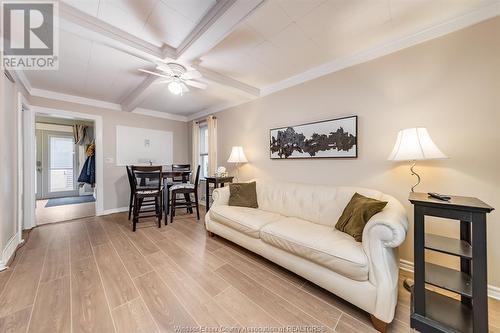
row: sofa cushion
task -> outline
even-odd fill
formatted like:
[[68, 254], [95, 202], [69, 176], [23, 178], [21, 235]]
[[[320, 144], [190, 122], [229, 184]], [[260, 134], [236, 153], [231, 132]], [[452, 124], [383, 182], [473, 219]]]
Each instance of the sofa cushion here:
[[320, 224], [334, 227], [341, 215], [343, 211], [355, 192], [357, 192], [365, 196], [379, 200], [383, 200], [383, 194], [379, 191], [355, 187], [340, 187], [276, 182], [267, 180], [257, 180], [257, 196], [259, 209], [279, 214], [288, 217], [294, 217]]
[[282, 216], [274, 213], [263, 211], [258, 209], [234, 206], [226, 206], [223, 205], [219, 206], [212, 206], [209, 211], [210, 217], [213, 220], [243, 233], [254, 238], [259, 238], [259, 232], [262, 227], [267, 224], [282, 218]]
[[360, 281], [364, 281], [368, 279], [368, 272], [369, 270], [368, 259], [362, 247], [362, 244], [357, 242], [350, 236], [327, 226], [320, 225], [296, 218], [283, 218], [279, 220], [263, 226], [260, 232], [260, 237], [264, 242], [328, 268], [346, 277]]

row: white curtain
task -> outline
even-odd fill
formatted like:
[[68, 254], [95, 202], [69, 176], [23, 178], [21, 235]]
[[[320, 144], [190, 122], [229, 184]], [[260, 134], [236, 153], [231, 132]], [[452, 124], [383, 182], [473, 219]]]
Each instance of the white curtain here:
[[217, 166], [217, 120], [215, 116], [210, 116], [207, 118], [208, 134], [208, 175], [212, 176], [215, 174]]
[[193, 120], [192, 127], [192, 169], [194, 173], [196, 169], [199, 164], [199, 126], [197, 122]]

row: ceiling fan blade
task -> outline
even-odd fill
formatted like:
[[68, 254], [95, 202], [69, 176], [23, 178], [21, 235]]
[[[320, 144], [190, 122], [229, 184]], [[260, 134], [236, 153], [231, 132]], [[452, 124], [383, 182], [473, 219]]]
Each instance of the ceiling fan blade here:
[[181, 78], [185, 80], [187, 80], [198, 79], [202, 77], [202, 74], [196, 70], [190, 70], [181, 75]]
[[182, 91], [182, 93], [189, 92], [189, 88], [185, 85], [187, 84], [181, 83]]
[[208, 86], [204, 83], [199, 82], [197, 81], [189, 80], [185, 80], [184, 83], [190, 86], [195, 87], [199, 89], [205, 90], [207, 87]]
[[150, 74], [155, 75], [161, 77], [170, 78], [170, 76], [155, 72], [143, 69], [139, 69], [139, 71]]
[[171, 77], [170, 79], [160, 80], [155, 81], [153, 84], [160, 84], [173, 82], [172, 81]]
[[156, 68], [163, 71], [167, 74], [170, 75], [174, 75], [174, 73], [170, 67], [166, 64], [157, 64], [157, 66]]

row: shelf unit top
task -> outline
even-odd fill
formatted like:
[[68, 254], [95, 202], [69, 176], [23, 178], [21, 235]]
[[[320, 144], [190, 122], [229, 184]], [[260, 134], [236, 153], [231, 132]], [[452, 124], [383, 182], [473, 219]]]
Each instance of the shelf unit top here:
[[436, 199], [431, 197], [426, 193], [414, 192], [409, 193], [409, 201], [413, 204], [418, 204], [424, 206], [445, 208], [446, 207], [453, 209], [466, 211], [470, 211], [483, 212], [488, 213], [495, 209], [478, 198], [473, 197], [455, 196], [451, 196], [451, 199], [448, 201], [444, 201]]

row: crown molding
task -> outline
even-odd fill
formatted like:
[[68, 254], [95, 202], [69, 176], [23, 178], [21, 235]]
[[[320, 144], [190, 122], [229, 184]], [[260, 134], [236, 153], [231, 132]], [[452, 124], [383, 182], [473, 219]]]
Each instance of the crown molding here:
[[45, 98], [56, 100], [63, 101], [71, 103], [80, 104], [102, 108], [104, 108], [116, 111], [122, 111], [121, 106], [118, 104], [104, 101], [100, 100], [92, 99], [79, 96], [67, 94], [46, 90], [36, 88], [32, 88], [31, 93], [32, 96], [40, 97]]
[[11, 71], [6, 71], [12, 78], [20, 91], [21, 91], [24, 96], [29, 96], [31, 93], [32, 89], [31, 85], [29, 81], [22, 70], [9, 70]]
[[[33, 96], [72, 103], [84, 105], [97, 107], [107, 109], [114, 111], [122, 111], [120, 104], [113, 103], [100, 100], [92, 99], [78, 96], [74, 95], [65, 94], [47, 90], [32, 88], [31, 91], [31, 95]], [[187, 122], [188, 118], [185, 116], [174, 114], [158, 111], [142, 108], [137, 108], [130, 113], [132, 113], [144, 115], [159, 118], [177, 121]]]
[[142, 108], [136, 108], [136, 109], [132, 111], [132, 113], [137, 114], [145, 115], [154, 117], [177, 121], [186, 122], [188, 121], [188, 117], [180, 115], [163, 112], [159, 111]]
[[248, 101], [244, 101], [230, 102], [224, 103], [208, 108], [193, 114], [187, 116], [187, 121], [190, 121], [198, 119], [218, 112], [244, 104], [249, 102], [252, 100], [246, 100]]
[[500, 15], [500, 2], [499, 1], [470, 12], [461, 16], [401, 38], [387, 42], [377, 46], [343, 57], [328, 62], [273, 84], [266, 86], [261, 89], [261, 96], [266, 96], [279, 91], [295, 86], [331, 73], [369, 61], [401, 50], [424, 42], [462, 29], [486, 20]]

